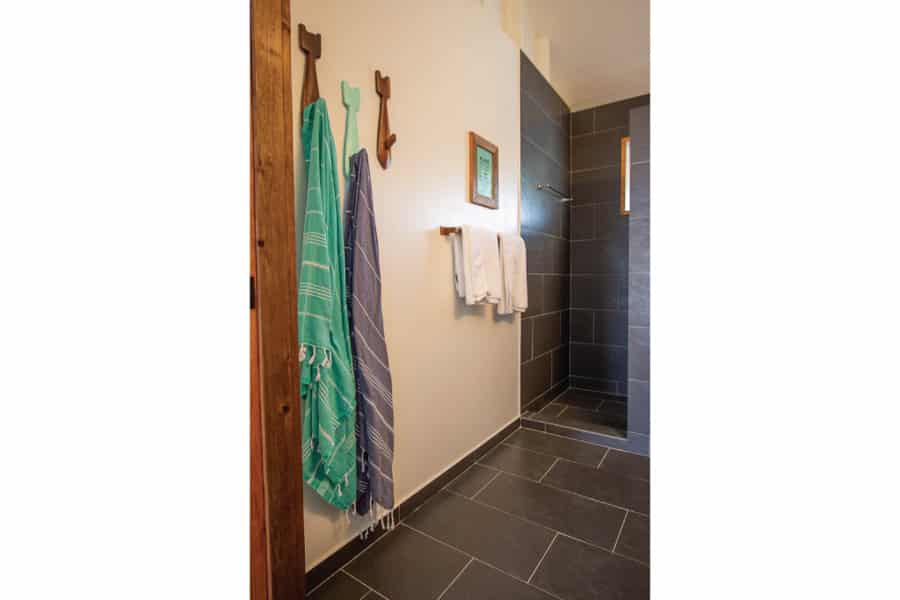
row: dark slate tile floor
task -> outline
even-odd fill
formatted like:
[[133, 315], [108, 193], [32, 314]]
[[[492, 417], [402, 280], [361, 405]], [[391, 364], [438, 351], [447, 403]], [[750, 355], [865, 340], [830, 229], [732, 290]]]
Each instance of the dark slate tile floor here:
[[624, 437], [627, 430], [627, 403], [619, 396], [570, 388], [539, 411], [526, 415], [532, 420], [569, 428], [618, 437]]
[[641, 600], [649, 598], [649, 458], [538, 431], [520, 428], [382, 537], [307, 596], [316, 600], [573, 600], [592, 599]]

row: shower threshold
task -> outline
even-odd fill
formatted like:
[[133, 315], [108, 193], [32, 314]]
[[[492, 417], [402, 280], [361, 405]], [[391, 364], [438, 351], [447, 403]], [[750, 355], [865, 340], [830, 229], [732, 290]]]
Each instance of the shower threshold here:
[[532, 422], [536, 428], [588, 441], [598, 441], [597, 435], [625, 439], [627, 429], [627, 405], [625, 397], [584, 390], [569, 388], [538, 411], [530, 411], [523, 414], [523, 426], [529, 427]]

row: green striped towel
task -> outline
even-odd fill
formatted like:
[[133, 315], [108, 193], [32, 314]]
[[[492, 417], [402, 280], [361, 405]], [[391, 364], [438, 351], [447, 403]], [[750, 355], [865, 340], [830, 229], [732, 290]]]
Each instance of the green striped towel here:
[[298, 322], [301, 370], [301, 396], [303, 404], [303, 478], [326, 502], [343, 509], [351, 508], [356, 496], [355, 385], [346, 299], [345, 266], [342, 225], [339, 200], [335, 145], [324, 99], [320, 99], [304, 108], [301, 136], [307, 176], [307, 192], [298, 291]]

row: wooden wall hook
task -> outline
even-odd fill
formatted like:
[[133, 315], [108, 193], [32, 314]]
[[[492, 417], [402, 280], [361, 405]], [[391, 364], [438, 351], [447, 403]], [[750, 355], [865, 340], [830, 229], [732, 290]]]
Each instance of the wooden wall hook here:
[[390, 152], [391, 148], [395, 143], [397, 138], [396, 134], [390, 133], [387, 101], [391, 95], [390, 77], [381, 77], [380, 69], [375, 71], [375, 83], [376, 91], [380, 98], [379, 120], [377, 138], [377, 157], [379, 162], [383, 168], [387, 169], [390, 162]]
[[299, 44], [300, 48], [306, 55], [303, 86], [301, 96], [301, 112], [308, 105], [318, 100], [320, 96], [318, 87], [317, 76], [315, 61], [321, 57], [321, 35], [312, 33], [307, 30], [304, 24], [299, 24]]

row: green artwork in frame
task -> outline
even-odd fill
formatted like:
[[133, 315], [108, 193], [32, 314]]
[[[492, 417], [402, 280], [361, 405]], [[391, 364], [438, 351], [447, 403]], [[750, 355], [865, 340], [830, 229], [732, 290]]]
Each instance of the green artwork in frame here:
[[469, 132], [469, 200], [473, 203], [478, 204], [487, 208], [495, 209], [499, 208], [498, 189], [498, 170], [499, 154], [497, 146], [473, 132]]
[[476, 164], [477, 172], [476, 176], [477, 186], [476, 190], [478, 195], [488, 197], [492, 196], [493, 190], [493, 153], [482, 147], [476, 146]]

